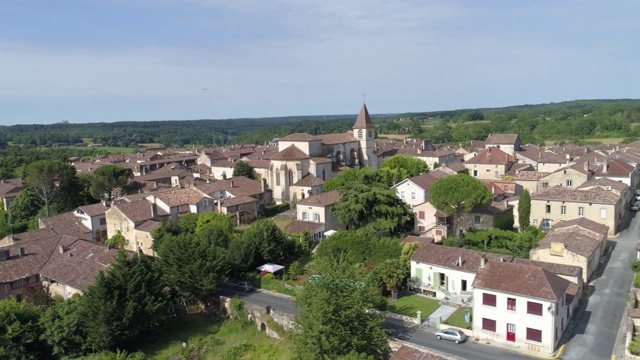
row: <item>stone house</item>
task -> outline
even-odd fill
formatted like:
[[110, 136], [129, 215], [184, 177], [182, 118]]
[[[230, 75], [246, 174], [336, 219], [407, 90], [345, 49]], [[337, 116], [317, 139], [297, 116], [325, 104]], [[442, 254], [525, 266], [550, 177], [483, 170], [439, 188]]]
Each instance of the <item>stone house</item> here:
[[465, 165], [468, 170], [470, 175], [479, 179], [502, 179], [515, 162], [515, 157], [512, 155], [507, 153], [496, 147], [488, 147], [488, 148], [480, 152], [475, 156], [466, 161]]
[[498, 148], [504, 152], [510, 155], [514, 156], [521, 148], [521, 142], [518, 134], [489, 134], [485, 142], [485, 148], [489, 149], [493, 147]]

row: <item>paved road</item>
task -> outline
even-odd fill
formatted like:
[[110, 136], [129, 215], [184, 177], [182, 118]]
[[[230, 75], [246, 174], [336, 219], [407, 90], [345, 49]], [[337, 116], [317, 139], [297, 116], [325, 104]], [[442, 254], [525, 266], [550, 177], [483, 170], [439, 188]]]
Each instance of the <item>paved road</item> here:
[[[393, 319], [387, 319], [384, 324], [385, 328], [390, 329], [390, 334], [400, 340], [426, 347], [464, 359], [477, 360], [514, 359], [532, 359], [532, 358], [510, 351], [481, 344], [474, 343], [469, 341], [461, 344], [457, 344], [447, 341], [438, 341], [433, 334], [434, 330], [430, 329], [421, 328], [416, 325], [408, 325], [404, 322]], [[248, 293], [240, 292], [226, 287], [220, 290], [220, 295], [231, 297], [235, 295], [249, 303], [261, 306], [270, 306], [277, 310], [291, 314], [296, 314], [296, 309], [292, 304], [291, 298], [275, 295], [268, 292], [252, 292]]]
[[635, 246], [639, 238], [640, 221], [636, 218], [637, 213], [631, 213], [630, 224], [627, 229], [622, 231], [618, 237], [610, 240], [615, 246], [607, 263], [601, 265], [604, 269], [599, 269], [601, 276], [596, 278], [592, 283], [595, 288], [594, 293], [589, 297], [587, 306], [578, 323], [573, 336], [567, 345], [562, 358], [568, 360], [572, 359], [589, 360], [595, 360], [610, 359], [616, 344], [616, 339], [622, 318], [626, 318], [624, 313], [629, 291], [634, 275], [630, 268], [630, 264], [635, 261], [636, 255]]

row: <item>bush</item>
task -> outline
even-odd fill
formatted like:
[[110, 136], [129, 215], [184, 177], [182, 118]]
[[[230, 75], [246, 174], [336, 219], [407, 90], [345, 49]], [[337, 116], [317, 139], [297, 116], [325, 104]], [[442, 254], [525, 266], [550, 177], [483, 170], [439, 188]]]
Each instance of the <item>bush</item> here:
[[284, 202], [278, 205], [273, 205], [265, 206], [261, 214], [265, 217], [269, 217], [274, 216], [283, 212], [290, 209], [290, 207], [289, 203]]
[[241, 320], [239, 321], [248, 322], [248, 313], [245, 307], [245, 301], [240, 299], [236, 296], [230, 300], [230, 312], [229, 317], [230, 315], [231, 320], [236, 321]]

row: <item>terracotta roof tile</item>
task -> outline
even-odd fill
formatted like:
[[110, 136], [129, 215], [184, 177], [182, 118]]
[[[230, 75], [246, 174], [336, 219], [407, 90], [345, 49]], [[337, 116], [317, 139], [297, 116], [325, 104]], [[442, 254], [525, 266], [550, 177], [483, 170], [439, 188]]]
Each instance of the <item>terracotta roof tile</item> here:
[[[424, 263], [431, 264], [467, 272], [475, 273], [481, 265], [481, 259], [484, 255], [488, 262], [501, 262], [501, 260], [509, 262], [514, 258], [508, 255], [503, 255], [483, 252], [469, 249], [448, 247], [429, 243], [421, 245], [416, 251], [411, 258], [412, 261], [417, 261]], [[463, 264], [458, 264], [461, 258]]]
[[260, 182], [241, 176], [233, 177], [229, 179], [216, 181], [208, 183], [197, 184], [196, 188], [212, 197], [214, 193], [222, 191], [227, 192], [235, 196], [255, 196], [264, 193], [261, 186]]
[[290, 234], [294, 234], [298, 235], [305, 231], [307, 231], [313, 234], [320, 228], [325, 225], [323, 224], [325, 223], [306, 221], [298, 220], [294, 220], [285, 227], [286, 231]]
[[569, 276], [578, 278], [582, 278], [582, 268], [578, 266], [540, 261], [537, 261], [528, 259], [516, 258], [514, 256], [512, 263], [528, 265], [537, 266], [547, 270], [555, 274], [560, 275]]
[[285, 161], [300, 160], [309, 159], [310, 157], [301, 150], [292, 144], [288, 147], [272, 157], [271, 156], [271, 160], [278, 160]]
[[472, 158], [466, 161], [467, 164], [490, 164], [505, 165], [516, 162], [513, 156], [506, 153], [498, 148], [494, 147], [491, 147], [480, 152]]
[[306, 142], [319, 140], [316, 136], [308, 134], [309, 133], [295, 133], [279, 138], [279, 141], [293, 141]]
[[337, 133], [320, 135], [316, 136], [322, 140], [322, 144], [327, 145], [332, 145], [345, 143], [352, 142], [358, 142], [359, 140], [355, 138], [351, 132], [347, 132], [343, 133]]
[[110, 207], [111, 206], [106, 206], [102, 203], [95, 203], [97, 204], [84, 205], [77, 208], [83, 211], [83, 212], [89, 216], [93, 217], [94, 216], [104, 215], [104, 214]]
[[[601, 176], [624, 177], [629, 177], [631, 173], [635, 170], [635, 167], [619, 159], [613, 159], [605, 162], [598, 166], [594, 171], [595, 175]], [[603, 169], [605, 165], [608, 169]]]
[[235, 206], [243, 204], [253, 203], [258, 201], [254, 198], [249, 196], [237, 196], [239, 197], [227, 198], [222, 201], [222, 206], [225, 207]]
[[513, 144], [514, 144], [519, 137], [519, 135], [517, 134], [489, 134], [489, 135], [486, 140], [486, 144], [490, 145]]
[[391, 357], [391, 360], [446, 360], [450, 358], [432, 352], [425, 349], [419, 349], [405, 345], [402, 345], [398, 351]]
[[324, 184], [324, 181], [311, 174], [307, 174], [307, 175], [293, 185], [293, 186], [308, 187], [319, 186]]
[[531, 194], [531, 200], [545, 200], [568, 201], [590, 203], [615, 204], [619, 201], [620, 196], [611, 192], [602, 189], [586, 190], [578, 190], [568, 189], [564, 187], [554, 187]]
[[[15, 245], [0, 248], [0, 250], [9, 250], [10, 257], [6, 260], [0, 261], [0, 283], [5, 283], [27, 278], [39, 273], [40, 270], [44, 265], [56, 247], [63, 235], [59, 235], [50, 229], [44, 230], [45, 231], [36, 230], [27, 235], [26, 233], [18, 234], [14, 234]], [[22, 258], [19, 254], [19, 248], [24, 248], [25, 254]], [[16, 239], [24, 239], [19, 241]]]
[[339, 193], [336, 189], [331, 191], [311, 196], [305, 199], [298, 201], [297, 205], [312, 206], [325, 206], [332, 205], [338, 202], [341, 198]]
[[478, 269], [477, 274], [473, 283], [474, 288], [486, 289], [518, 294], [525, 296], [554, 301], [561, 299], [569, 288], [570, 282], [549, 271], [537, 266], [503, 262], [488, 262], [486, 267]]
[[353, 126], [353, 129], [368, 129], [375, 128], [375, 126], [372, 121], [365, 103], [363, 105], [355, 123]]
[[173, 189], [170, 191], [161, 192], [152, 194], [154, 197], [170, 207], [174, 207], [182, 205], [194, 205], [204, 198], [208, 196], [197, 190], [193, 188], [182, 188], [178, 189]]
[[86, 239], [91, 239], [91, 230], [84, 225], [79, 217], [75, 216], [73, 211], [42, 218], [39, 221], [41, 227], [45, 227], [51, 228], [59, 234], [63, 234]]

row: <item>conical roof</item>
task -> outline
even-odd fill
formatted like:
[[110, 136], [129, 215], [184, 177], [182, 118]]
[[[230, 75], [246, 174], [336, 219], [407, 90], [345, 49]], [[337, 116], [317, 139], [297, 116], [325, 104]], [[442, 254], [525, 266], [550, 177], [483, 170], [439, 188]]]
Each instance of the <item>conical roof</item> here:
[[365, 103], [363, 105], [357, 119], [353, 127], [353, 129], [371, 129], [375, 128], [375, 126], [372, 121]]

